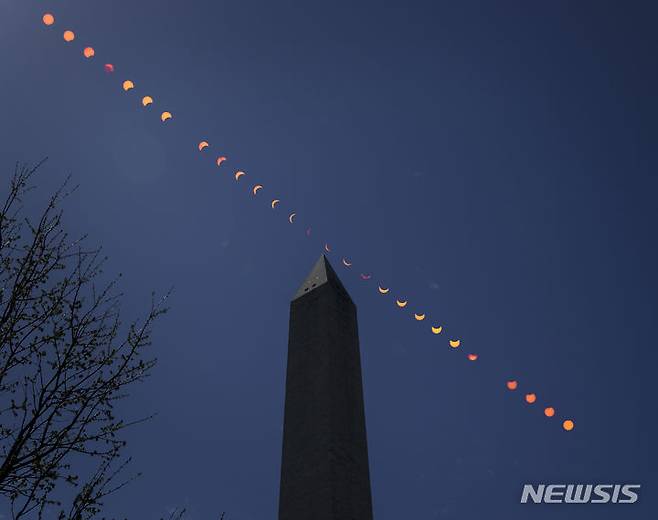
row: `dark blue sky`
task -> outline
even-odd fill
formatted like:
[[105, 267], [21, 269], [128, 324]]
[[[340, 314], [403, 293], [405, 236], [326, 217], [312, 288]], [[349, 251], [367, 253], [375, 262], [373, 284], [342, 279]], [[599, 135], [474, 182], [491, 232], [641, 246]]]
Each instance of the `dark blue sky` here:
[[[44, 195], [69, 172], [82, 188], [66, 205], [67, 226], [105, 248], [111, 271], [123, 272], [127, 314], [143, 311], [152, 291], [175, 287], [171, 313], [160, 323], [154, 348], [160, 361], [153, 377], [124, 404], [128, 418], [158, 411], [158, 418], [129, 432], [129, 449], [144, 477], [108, 502], [107, 513], [155, 520], [175, 506], [187, 507], [192, 520], [210, 519], [226, 509], [229, 520], [276, 519], [282, 426], [289, 300], [320, 253], [325, 238], [354, 261], [354, 272], [330, 258], [358, 306], [375, 517], [379, 520], [483, 518], [535, 519], [647, 519], [657, 510], [654, 438], [657, 433], [654, 375], [656, 368], [656, 133], [658, 78], [655, 9], [651, 2], [341, 2], [264, 1], [115, 2], [2, 0], [0, 4], [0, 166], [7, 177], [16, 162], [50, 157], [41, 175]], [[630, 506], [539, 506], [518, 504], [525, 482], [642, 483], [640, 503]], [[463, 339], [464, 351], [448, 349], [445, 336], [435, 337], [357, 276], [364, 269]], [[228, 175], [239, 167], [266, 187], [256, 200]], [[194, 147], [203, 138], [231, 160], [223, 172]], [[539, 395], [535, 408], [522, 403], [523, 392], [507, 393], [503, 382], [512, 377]], [[545, 403], [577, 421], [570, 434], [541, 413]], [[39, 21], [45, 10], [56, 14], [57, 26], [47, 30]], [[154, 110], [146, 111], [137, 102], [142, 93], [155, 97]], [[88, 43], [97, 49], [93, 63], [83, 60], [80, 49]], [[77, 42], [66, 46], [60, 35], [65, 28], [76, 30]], [[175, 119], [163, 127], [155, 113], [170, 109]], [[290, 227], [282, 212], [293, 206], [299, 222]], [[128, 96], [119, 86], [128, 77], [139, 87]], [[283, 200], [280, 214], [266, 204], [274, 196]], [[471, 349], [481, 355], [474, 365], [463, 358]], [[114, 76], [101, 71], [105, 61], [116, 64]]]

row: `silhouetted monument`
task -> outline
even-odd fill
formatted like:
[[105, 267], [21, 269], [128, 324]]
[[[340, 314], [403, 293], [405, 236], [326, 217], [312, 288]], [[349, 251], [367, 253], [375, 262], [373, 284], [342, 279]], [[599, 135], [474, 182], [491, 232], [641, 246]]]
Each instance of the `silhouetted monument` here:
[[279, 506], [279, 520], [372, 520], [372, 510], [356, 307], [328, 261], [323, 254], [291, 301], [282, 461]]

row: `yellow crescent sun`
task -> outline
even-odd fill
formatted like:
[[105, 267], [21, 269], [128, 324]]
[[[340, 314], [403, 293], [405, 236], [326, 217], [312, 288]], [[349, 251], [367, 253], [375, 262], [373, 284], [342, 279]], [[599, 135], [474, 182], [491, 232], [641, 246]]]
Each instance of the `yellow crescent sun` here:
[[291, 224], [293, 223], [296, 216], [296, 213], [294, 212], [290, 214], [288, 219]]
[[206, 141], [201, 141], [198, 145], [198, 149], [199, 151], [203, 151], [205, 148], [209, 147], [209, 143]]
[[437, 334], [437, 335], [441, 333], [442, 331], [442, 326], [434, 327], [433, 325], [431, 328], [433, 334]]
[[419, 314], [415, 313], [414, 316], [417, 321], [423, 321], [425, 319], [426, 315], [424, 314]]
[[259, 184], [254, 186], [252, 191], [255, 196], [261, 188], [262, 190], [263, 186]]
[[273, 201], [272, 199], [271, 206], [273, 210], [280, 201], [279, 199], [274, 199]]
[[461, 342], [461, 341], [457, 339], [458, 340], [449, 340], [449, 343], [452, 348], [457, 348], [460, 346]]
[[352, 265], [352, 263], [347, 260], [344, 257], [342, 260], [343, 265], [347, 267], [353, 266]]
[[234, 176], [236, 181], [238, 181], [242, 176], [246, 175], [245, 172], [241, 171], [237, 171]]
[[122, 86], [124, 91], [128, 91], [134, 88], [134, 84], [133, 81], [129, 80], [125, 80], [127, 81], [124, 81]]
[[387, 294], [390, 290], [389, 288], [385, 288], [380, 286], [378, 286], [378, 289], [381, 294]]
[[142, 105], [145, 107], [153, 103], [153, 98], [150, 96], [144, 96], [142, 99]]
[[396, 300], [396, 305], [397, 303], [398, 307], [402, 308], [406, 307], [406, 306], [408, 302], [405, 300]]
[[222, 156], [221, 156], [217, 158], [216, 162], [217, 166], [221, 166], [222, 162], [226, 161], [227, 159], [226, 157]]
[[165, 112], [162, 112], [161, 117], [162, 122], [165, 122], [173, 117], [171, 113], [167, 111], [163, 111]]

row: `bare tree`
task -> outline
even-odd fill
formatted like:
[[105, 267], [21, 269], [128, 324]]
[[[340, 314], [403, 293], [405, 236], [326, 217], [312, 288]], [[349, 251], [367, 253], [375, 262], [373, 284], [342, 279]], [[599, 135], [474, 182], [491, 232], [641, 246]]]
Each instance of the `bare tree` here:
[[[184, 509], [180, 510], [176, 507], [175, 509], [171, 511], [168, 520], [182, 520], [184, 519], [186, 510]], [[164, 520], [163, 518], [160, 520]]]
[[[171, 511], [169, 516], [167, 520], [184, 520], [186, 511], [186, 509], [181, 509], [175, 508], [175, 509]], [[225, 518], [226, 513], [224, 511], [220, 516], [219, 520], [224, 520]], [[159, 519], [162, 520], [166, 520], [163, 518]]]
[[[68, 181], [51, 197], [37, 221], [24, 216], [23, 198], [33, 189], [30, 184], [37, 169], [17, 165], [6, 200], [0, 210], [0, 493], [10, 502], [13, 519], [32, 517], [83, 520], [100, 513], [103, 498], [129, 482], [122, 471], [128, 462], [121, 453], [126, 443], [119, 437], [123, 429], [137, 421], [125, 421], [117, 416], [116, 405], [134, 385], [147, 377], [156, 361], [144, 355], [150, 343], [153, 323], [165, 310], [164, 299], [157, 301], [152, 297], [150, 309], [142, 320], [123, 325], [120, 316], [121, 293], [117, 292], [116, 279], [103, 283], [104, 258], [98, 249], [87, 249], [84, 238], [71, 240], [63, 229], [60, 203], [69, 194]], [[65, 506], [56, 498], [71, 495]], [[76, 469], [83, 467], [97, 468], [89, 472]]]

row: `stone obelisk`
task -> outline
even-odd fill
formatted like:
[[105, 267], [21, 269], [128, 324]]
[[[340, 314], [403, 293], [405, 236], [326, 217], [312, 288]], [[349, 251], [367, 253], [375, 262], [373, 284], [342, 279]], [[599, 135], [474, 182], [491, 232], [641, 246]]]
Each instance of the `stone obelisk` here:
[[356, 307], [324, 255], [319, 259], [291, 302], [290, 316], [279, 511], [279, 520], [372, 520], [372, 507]]

